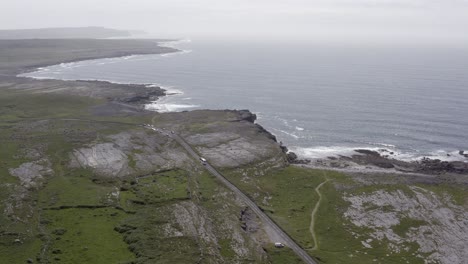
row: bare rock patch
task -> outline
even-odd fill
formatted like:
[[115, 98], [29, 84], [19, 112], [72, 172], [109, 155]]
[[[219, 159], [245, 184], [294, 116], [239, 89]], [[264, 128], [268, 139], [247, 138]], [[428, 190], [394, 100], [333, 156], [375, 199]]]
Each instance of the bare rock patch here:
[[363, 246], [368, 247], [372, 245], [371, 241], [387, 241], [390, 251], [395, 253], [409, 251], [408, 243], [415, 243], [420, 247], [413, 254], [424, 259], [425, 263], [464, 264], [468, 258], [468, 252], [465, 247], [468, 243], [468, 213], [463, 207], [454, 204], [449, 196], [440, 196], [431, 191], [415, 186], [410, 186], [411, 194], [400, 190], [392, 191], [379, 190], [368, 194], [352, 195], [345, 195], [344, 199], [351, 203], [344, 215], [349, 220], [356, 226], [372, 229], [368, 237], [359, 236], [364, 241]]
[[35, 187], [39, 186], [39, 181], [45, 177], [45, 176], [53, 174], [53, 170], [50, 168], [51, 166], [50, 162], [46, 159], [42, 159], [37, 161], [24, 163], [17, 168], [9, 169], [9, 173], [19, 179], [23, 187], [28, 188]]

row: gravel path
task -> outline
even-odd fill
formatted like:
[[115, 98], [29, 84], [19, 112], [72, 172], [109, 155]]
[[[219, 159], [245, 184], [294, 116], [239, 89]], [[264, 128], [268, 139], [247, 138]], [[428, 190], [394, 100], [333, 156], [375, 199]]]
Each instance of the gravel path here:
[[321, 200], [322, 200], [322, 196], [320, 192], [320, 188], [330, 180], [328, 179], [325, 180], [325, 181], [320, 184], [315, 188], [315, 192], [318, 194], [319, 198], [311, 214], [311, 218], [310, 231], [313, 238], [314, 244], [314, 248], [313, 246], [312, 250], [317, 250], [318, 248], [318, 242], [316, 236], [314, 227], [315, 225], [315, 216], [320, 206]]

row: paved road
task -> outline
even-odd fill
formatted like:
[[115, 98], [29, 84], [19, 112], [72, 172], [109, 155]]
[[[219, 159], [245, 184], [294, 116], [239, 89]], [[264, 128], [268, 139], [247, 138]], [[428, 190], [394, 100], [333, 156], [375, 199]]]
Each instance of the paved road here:
[[[282, 238], [281, 242], [293, 250], [305, 263], [310, 264], [316, 264], [318, 263], [314, 260], [295, 242], [275, 223], [247, 196], [243, 192], [230, 182], [221, 174], [214, 168], [208, 163], [205, 164], [206, 169], [232, 191], [241, 199], [255, 212], [265, 225], [267, 225], [272, 230], [277, 233], [277, 236]], [[200, 160], [200, 157], [186, 141], [180, 136], [176, 134], [166, 133], [172, 138], [178, 142], [191, 156], [197, 160]]]

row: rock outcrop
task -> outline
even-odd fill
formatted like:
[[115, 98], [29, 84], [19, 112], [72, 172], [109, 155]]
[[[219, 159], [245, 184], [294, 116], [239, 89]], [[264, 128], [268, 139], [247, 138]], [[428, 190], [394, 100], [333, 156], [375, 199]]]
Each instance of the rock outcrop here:
[[19, 178], [21, 185], [26, 188], [39, 187], [39, 181], [43, 179], [46, 176], [53, 174], [53, 170], [50, 168], [51, 166], [50, 162], [46, 159], [42, 159], [37, 161], [24, 163], [19, 166], [18, 168], [10, 169], [9, 172], [12, 175]]
[[249, 110], [239, 110], [237, 111], [239, 115], [241, 120], [244, 120], [253, 123], [255, 122], [257, 118], [256, 114], [251, 113]]
[[441, 196], [420, 187], [410, 186], [410, 193], [399, 190], [393, 191], [378, 190], [371, 193], [358, 195], [345, 195], [344, 199], [351, 204], [343, 215], [355, 225], [372, 231], [354, 235], [357, 239], [361, 239], [365, 247], [371, 248], [374, 243], [388, 243], [388, 248], [392, 253], [409, 252], [408, 243], [416, 243], [419, 247], [416, 254], [426, 263], [459, 264], [466, 263], [468, 256], [466, 249], [468, 242], [468, 212], [461, 206], [454, 204], [449, 196]]

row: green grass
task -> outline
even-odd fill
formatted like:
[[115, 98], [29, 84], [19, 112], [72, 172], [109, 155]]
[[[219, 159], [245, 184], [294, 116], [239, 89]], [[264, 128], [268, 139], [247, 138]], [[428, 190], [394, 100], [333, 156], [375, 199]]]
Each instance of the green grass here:
[[135, 215], [127, 217], [120, 225], [117, 230], [124, 236], [124, 240], [129, 246], [130, 250], [136, 254], [137, 258], [136, 263], [191, 263], [200, 257], [199, 246], [194, 238], [183, 236], [165, 237], [163, 229], [165, 225], [170, 224], [171, 214], [166, 208], [162, 208], [152, 205], [140, 208]]
[[220, 184], [214, 176], [207, 172], [203, 172], [196, 178], [198, 186], [199, 191], [197, 194], [197, 196], [205, 205], [210, 206], [216, 206], [216, 201], [214, 197], [217, 193], [219, 188], [220, 188]]
[[[326, 180], [324, 173], [318, 170], [308, 170], [293, 166], [290, 166], [282, 169], [272, 171], [262, 176], [253, 176], [255, 184], [241, 181], [240, 175], [227, 173], [229, 179], [256, 200], [257, 204], [265, 210], [275, 222], [279, 225], [300, 244], [305, 248], [312, 248], [314, 245], [312, 237], [309, 229], [311, 220], [311, 213], [313, 208], [318, 200], [318, 196], [314, 190], [319, 184]], [[268, 204], [263, 203], [264, 199], [268, 201]]]
[[134, 188], [137, 197], [144, 201], [147, 204], [154, 204], [188, 199], [187, 186], [187, 173], [181, 170], [172, 170], [153, 175], [143, 178], [139, 179], [138, 184]]
[[468, 207], [468, 187], [465, 185], [459, 185], [457, 186], [445, 184], [441, 184], [439, 185], [418, 185], [418, 186], [430, 191], [434, 192], [436, 194], [441, 197], [448, 197], [450, 201], [454, 203], [456, 205], [461, 206], [467, 209]]
[[25, 119], [65, 118], [70, 117], [76, 118], [81, 117], [89, 117], [90, 115], [88, 108], [93, 105], [99, 104], [103, 101], [84, 97], [73, 96], [54, 94], [40, 94], [20, 93], [12, 91], [8, 93], [0, 93], [0, 123], [24, 120]]
[[46, 208], [51, 207], [69, 206], [86, 205], [100, 205], [108, 203], [108, 195], [115, 190], [115, 186], [105, 185], [99, 185], [92, 182], [91, 178], [92, 172], [82, 169], [80, 170], [74, 170], [66, 176], [56, 176], [50, 179], [45, 186], [40, 192], [39, 197], [39, 203], [41, 206]]
[[[0, 263], [25, 263], [29, 259], [35, 260], [39, 253], [41, 249], [42, 244], [41, 240], [35, 237], [24, 239], [20, 236], [12, 235], [0, 235]], [[14, 242], [19, 236], [21, 241], [22, 242]]]
[[232, 259], [236, 256], [235, 252], [232, 248], [230, 239], [219, 239], [218, 242], [220, 249], [221, 256], [225, 259]]
[[[357, 227], [344, 218], [343, 214], [349, 205], [343, 198], [344, 192], [358, 195], [380, 190], [392, 191], [401, 190], [406, 194], [412, 193], [408, 187], [403, 185], [385, 185], [359, 186], [348, 177], [340, 173], [328, 171], [306, 169], [292, 166], [277, 170], [270, 170], [263, 174], [259, 172], [261, 168], [248, 168], [224, 171], [230, 180], [256, 200], [258, 204], [262, 206], [263, 199], [270, 196], [269, 205], [264, 207], [273, 220], [277, 223], [297, 242], [321, 263], [407, 263], [423, 263], [423, 260], [412, 255], [418, 248], [417, 243], [408, 243], [404, 245], [411, 249], [407, 252], [391, 253], [385, 240], [378, 242], [374, 240], [371, 244], [373, 248], [366, 248], [360, 243], [370, 230]], [[321, 187], [322, 200], [316, 216], [315, 230], [318, 241], [318, 250], [310, 250], [313, 246], [313, 241], [309, 230], [312, 210], [318, 198], [314, 189], [327, 178], [331, 180]], [[294, 263], [287, 254], [285, 256], [277, 255], [279, 251], [266, 250], [273, 263]], [[402, 221], [401, 226], [396, 226], [397, 232], [403, 232], [413, 226], [421, 225], [422, 222], [409, 219]], [[250, 176], [249, 180], [242, 180], [244, 171]], [[362, 235], [357, 239], [353, 233]], [[283, 257], [289, 259], [283, 261]], [[340, 185], [340, 189], [335, 188]]]
[[[123, 240], [123, 237], [113, 229], [128, 215], [121, 211], [111, 208], [102, 208], [100, 209], [76, 209], [48, 210], [44, 212], [43, 221], [47, 221], [46, 225], [50, 239], [50, 244], [44, 257], [46, 259], [52, 263], [116, 263], [127, 262], [135, 259], [134, 254], [129, 251], [128, 246]], [[64, 230], [59, 232], [56, 230]]]
[[[4, 214], [0, 218], [0, 263], [25, 263], [27, 259], [36, 259], [44, 243], [39, 237], [45, 238], [51, 230], [60, 225], [70, 231], [65, 240], [56, 240], [55, 244], [63, 246], [60, 263], [116, 263], [121, 260], [130, 260], [134, 258], [123, 241], [123, 237], [112, 229], [121, 221], [123, 212], [112, 209], [74, 209], [41, 211], [39, 208], [81, 206], [102, 206], [108, 203], [108, 194], [115, 189], [113, 185], [92, 183], [93, 174], [89, 170], [69, 169], [69, 153], [75, 148], [95, 139], [98, 134], [104, 135], [108, 132], [121, 131], [129, 127], [109, 123], [97, 124], [80, 121], [65, 121], [60, 118], [92, 118], [89, 108], [103, 101], [82, 97], [47, 94], [31, 94], [10, 90], [0, 93], [0, 140], [2, 144], [0, 151], [0, 186], [1, 212], [5, 210], [5, 203], [11, 195], [17, 194], [22, 197], [14, 212], [22, 218], [21, 222], [6, 218]], [[9, 174], [9, 169], [18, 167], [23, 163], [38, 160], [35, 158], [26, 156], [34, 150], [39, 150], [41, 158], [48, 158], [55, 173], [43, 180], [44, 186], [38, 189], [20, 190], [12, 184], [18, 184], [19, 180]], [[119, 217], [107, 215], [103, 213], [98, 216], [90, 215], [89, 211], [101, 211], [111, 210], [110, 214], [119, 213]], [[91, 245], [87, 252], [81, 252], [78, 248], [81, 242]], [[82, 230], [82, 237], [67, 238], [77, 230]], [[58, 256], [49, 252], [48, 258], [52, 260]], [[42, 222], [45, 218], [49, 218], [49, 222]], [[18, 238], [22, 242], [13, 242]], [[28, 208], [31, 204], [33, 211]]]
[[409, 218], [405, 218], [401, 219], [399, 224], [395, 226], [392, 227], [393, 231], [398, 235], [402, 237], [406, 237], [406, 233], [411, 229], [409, 228], [417, 228], [424, 225], [428, 225], [428, 223], [426, 221]]
[[287, 248], [277, 248], [273, 246], [275, 245], [269, 244], [263, 249], [267, 252], [268, 256], [268, 260], [273, 264], [302, 264], [303, 262], [291, 249]]

